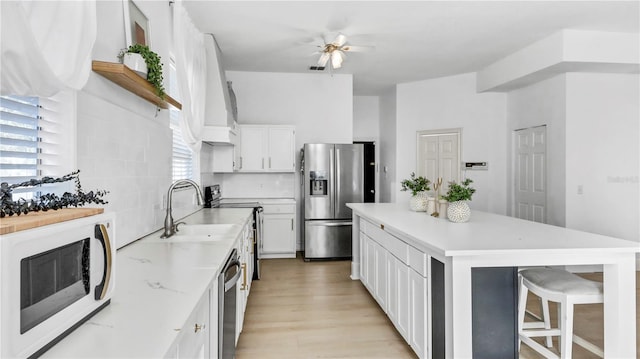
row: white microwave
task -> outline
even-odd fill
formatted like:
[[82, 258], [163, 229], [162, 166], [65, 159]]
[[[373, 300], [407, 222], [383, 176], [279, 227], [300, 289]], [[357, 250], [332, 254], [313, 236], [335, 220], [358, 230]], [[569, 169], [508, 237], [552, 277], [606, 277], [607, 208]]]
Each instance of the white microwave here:
[[115, 213], [106, 213], [3, 235], [0, 242], [0, 358], [30, 358], [39, 356], [92, 316], [110, 303], [115, 284]]

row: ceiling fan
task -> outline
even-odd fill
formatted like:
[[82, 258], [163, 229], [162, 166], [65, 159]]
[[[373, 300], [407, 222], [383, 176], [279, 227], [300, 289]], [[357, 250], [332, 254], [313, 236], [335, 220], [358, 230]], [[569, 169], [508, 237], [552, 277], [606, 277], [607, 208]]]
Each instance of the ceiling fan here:
[[339, 33], [333, 42], [327, 43], [326, 41], [319, 52], [320, 56], [317, 63], [319, 69], [324, 69], [330, 60], [330, 69], [338, 69], [342, 67], [346, 52], [363, 51], [368, 48], [361, 46], [355, 46], [347, 45], [347, 39], [345, 35], [341, 33]]

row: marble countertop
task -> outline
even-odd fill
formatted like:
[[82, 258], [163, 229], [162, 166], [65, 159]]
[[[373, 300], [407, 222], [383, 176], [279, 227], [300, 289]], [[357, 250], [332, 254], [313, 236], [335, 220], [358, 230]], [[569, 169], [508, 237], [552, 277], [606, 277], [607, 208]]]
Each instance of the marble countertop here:
[[351, 203], [347, 205], [358, 215], [384, 225], [385, 231], [394, 232], [409, 240], [416, 248], [446, 256], [463, 256], [519, 254], [536, 252], [541, 253], [564, 253], [575, 256], [588, 252], [640, 252], [640, 243], [612, 237], [529, 221], [507, 216], [473, 210], [469, 222], [463, 223], [453, 223], [444, 218], [431, 217], [424, 212], [411, 212], [406, 203]]
[[243, 226], [253, 213], [251, 208], [223, 208], [219, 209], [202, 209], [181, 220], [189, 224], [238, 224], [237, 228], [211, 242], [183, 242], [158, 240], [162, 231], [157, 231], [118, 250], [116, 256], [115, 292], [110, 304], [45, 353], [42, 358], [163, 358], [179, 334], [179, 330], [184, 324], [204, 292], [217, 276], [240, 235]]

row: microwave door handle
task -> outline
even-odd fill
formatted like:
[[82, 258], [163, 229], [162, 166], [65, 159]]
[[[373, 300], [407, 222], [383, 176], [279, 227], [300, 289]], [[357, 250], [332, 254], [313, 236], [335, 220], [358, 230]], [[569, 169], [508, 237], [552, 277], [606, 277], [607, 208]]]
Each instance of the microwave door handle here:
[[100, 242], [102, 246], [104, 258], [104, 271], [102, 281], [95, 288], [95, 300], [100, 300], [104, 298], [109, 288], [110, 280], [112, 269], [112, 259], [111, 242], [108, 233], [104, 224], [96, 224], [95, 227], [95, 236]]

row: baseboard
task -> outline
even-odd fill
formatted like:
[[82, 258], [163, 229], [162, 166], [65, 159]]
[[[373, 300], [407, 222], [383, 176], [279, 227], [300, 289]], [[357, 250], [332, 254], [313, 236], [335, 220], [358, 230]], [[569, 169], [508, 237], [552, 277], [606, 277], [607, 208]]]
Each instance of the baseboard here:
[[640, 253], [636, 253], [636, 271], [640, 271]]

